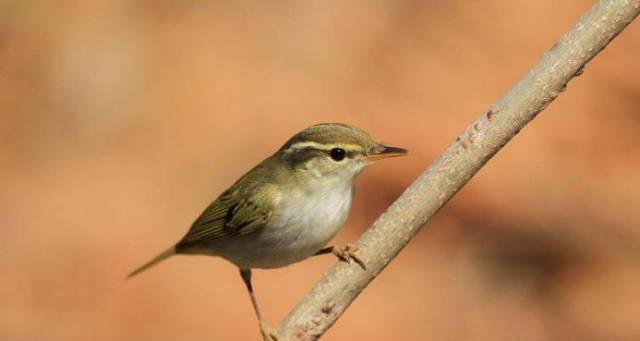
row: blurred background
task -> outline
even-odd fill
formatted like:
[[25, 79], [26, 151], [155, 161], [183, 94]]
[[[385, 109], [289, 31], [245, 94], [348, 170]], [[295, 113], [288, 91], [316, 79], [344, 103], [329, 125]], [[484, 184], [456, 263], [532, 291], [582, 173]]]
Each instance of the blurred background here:
[[[0, 340], [259, 340], [259, 333], [250, 302], [236, 269], [224, 260], [205, 257], [175, 257], [139, 277], [125, 282], [124, 275], [180, 238], [204, 207], [244, 172], [280, 147], [292, 134], [313, 123], [340, 121], [363, 128], [382, 141], [411, 149], [410, 157], [379, 163], [360, 176], [352, 215], [336, 242], [354, 241], [466, 126], [508, 88], [592, 5], [593, 1], [272, 1], [4, 1], [0, 1], [0, 241]], [[571, 82], [567, 91], [513, 140], [455, 197], [363, 294], [325, 336], [329, 340], [640, 340], [640, 197], [639, 82], [640, 27], [634, 23], [587, 66], [584, 75]], [[267, 320], [275, 326], [336, 260], [327, 255], [277, 270], [255, 271], [254, 283]]]

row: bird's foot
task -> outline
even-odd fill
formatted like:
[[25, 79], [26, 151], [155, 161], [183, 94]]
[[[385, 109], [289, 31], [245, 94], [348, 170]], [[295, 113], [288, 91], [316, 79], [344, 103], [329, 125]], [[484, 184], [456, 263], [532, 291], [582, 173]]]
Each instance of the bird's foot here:
[[260, 323], [260, 329], [263, 337], [263, 341], [278, 341], [278, 338], [274, 331], [266, 322], [262, 321]]
[[357, 253], [359, 249], [358, 247], [351, 244], [347, 244], [343, 246], [333, 246], [331, 251], [335, 255], [341, 260], [351, 264], [354, 260], [363, 270], [367, 270], [366, 265], [362, 259]]

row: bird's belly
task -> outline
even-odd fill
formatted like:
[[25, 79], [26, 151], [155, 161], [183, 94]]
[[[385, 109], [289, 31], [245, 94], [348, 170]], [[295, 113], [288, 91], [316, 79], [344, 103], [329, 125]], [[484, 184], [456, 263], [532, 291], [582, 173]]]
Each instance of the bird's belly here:
[[285, 266], [308, 258], [324, 247], [335, 235], [343, 225], [350, 209], [352, 194], [350, 187], [348, 191], [329, 194], [322, 196], [291, 196], [290, 203], [281, 206], [286, 208], [274, 212], [269, 224], [258, 233], [237, 238], [226, 246], [227, 252], [219, 250], [218, 254], [231, 261], [241, 268], [275, 268]]

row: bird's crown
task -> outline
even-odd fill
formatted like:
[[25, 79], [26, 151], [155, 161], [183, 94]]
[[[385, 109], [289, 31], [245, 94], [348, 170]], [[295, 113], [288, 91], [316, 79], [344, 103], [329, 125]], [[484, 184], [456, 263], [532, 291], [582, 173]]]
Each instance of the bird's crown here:
[[367, 154], [375, 152], [379, 145], [368, 133], [361, 129], [344, 124], [338, 123], [323, 123], [311, 126], [299, 132], [286, 142], [280, 151], [298, 151], [306, 149], [322, 150], [328, 152], [335, 148], [342, 149], [347, 153], [360, 154]]

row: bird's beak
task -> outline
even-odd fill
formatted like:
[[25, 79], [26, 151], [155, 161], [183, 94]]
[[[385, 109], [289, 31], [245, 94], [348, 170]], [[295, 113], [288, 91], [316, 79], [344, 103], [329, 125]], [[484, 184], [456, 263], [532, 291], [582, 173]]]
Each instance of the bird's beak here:
[[378, 149], [374, 154], [370, 155], [367, 159], [371, 161], [374, 161], [387, 158], [402, 156], [406, 155], [408, 152], [408, 150], [402, 148], [380, 145]]

